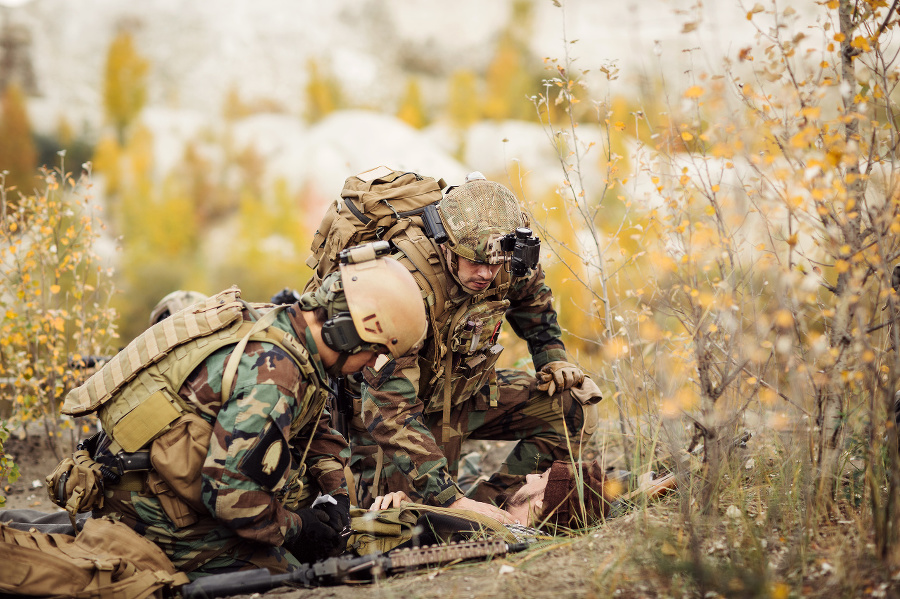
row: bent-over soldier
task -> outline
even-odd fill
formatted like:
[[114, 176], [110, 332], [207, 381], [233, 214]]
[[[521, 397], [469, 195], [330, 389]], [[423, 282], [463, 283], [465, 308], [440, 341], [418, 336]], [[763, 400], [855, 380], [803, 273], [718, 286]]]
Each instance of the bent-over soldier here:
[[[600, 400], [599, 388], [568, 360], [549, 289], [538, 261], [539, 246], [513, 193], [505, 187], [472, 172], [463, 184], [447, 191], [436, 208], [448, 239], [439, 245], [433, 237], [420, 236], [393, 255], [415, 275], [428, 309], [429, 327], [421, 350], [391, 359], [377, 369], [364, 370], [360, 407], [350, 429], [351, 463], [359, 505], [367, 507], [375, 496], [402, 490], [414, 500], [429, 505], [470, 509], [501, 519], [505, 516], [491, 504], [501, 494], [512, 495], [528, 474], [545, 470], [553, 461], [578, 456], [580, 443], [596, 429], [596, 402]], [[467, 439], [518, 441], [498, 472], [473, 487], [466, 496], [455, 480], [462, 444]], [[504, 316], [518, 336], [527, 342], [538, 377], [519, 370], [494, 368], [502, 348], [497, 342]]]

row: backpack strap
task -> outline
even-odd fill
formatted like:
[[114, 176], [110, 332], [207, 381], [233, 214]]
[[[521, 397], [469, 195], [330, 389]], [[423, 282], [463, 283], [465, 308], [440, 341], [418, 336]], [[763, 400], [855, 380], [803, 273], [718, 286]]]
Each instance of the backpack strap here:
[[[452, 351], [447, 350], [445, 358], [444, 372], [443, 376], [445, 377], [442, 417], [441, 446], [445, 446], [449, 441], [451, 433], [450, 420], [451, 405], [452, 401], [451, 391], [452, 359], [453, 355]], [[469, 302], [464, 302], [455, 313], [450, 323], [449, 331], [452, 331], [458, 322], [461, 316], [465, 313], [469, 306]]]
[[418, 226], [410, 226], [408, 221], [402, 228], [406, 235], [398, 235], [400, 230], [394, 231], [392, 236], [394, 245], [401, 250], [413, 267], [411, 272], [422, 290], [428, 294], [425, 298], [430, 314], [433, 323], [443, 314], [447, 301], [447, 291], [444, 282], [444, 268], [440, 259], [440, 249]]
[[267, 313], [256, 321], [244, 336], [242, 337], [229, 357], [223, 372], [221, 390], [221, 401], [223, 405], [228, 399], [231, 393], [239, 362], [246, 346], [250, 339], [253, 335], [262, 331], [274, 322], [280, 312], [289, 306], [285, 304], [274, 307]]

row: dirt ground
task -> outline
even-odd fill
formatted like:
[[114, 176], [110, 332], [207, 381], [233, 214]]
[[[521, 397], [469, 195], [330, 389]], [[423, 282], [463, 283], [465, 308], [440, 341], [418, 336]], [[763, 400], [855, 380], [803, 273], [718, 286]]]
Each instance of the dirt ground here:
[[[764, 541], [761, 570], [727, 553], [733, 549], [717, 539], [729, 536], [728, 519], [719, 519], [720, 535], [708, 530], [701, 554], [694, 551], [680, 515], [677, 493], [645, 508], [628, 512], [578, 536], [558, 538], [531, 546], [525, 551], [486, 561], [450, 565], [401, 574], [371, 583], [310, 588], [281, 587], [261, 594], [234, 595], [243, 599], [357, 599], [362, 595], [374, 599], [478, 598], [513, 599], [524, 597], [538, 599], [664, 597], [868, 597], [900, 597], [900, 571], [888, 572], [877, 567], [871, 530], [866, 530], [862, 520], [850, 515], [817, 525], [814, 538], [806, 531], [760, 531], [759, 541]], [[42, 482], [58, 462], [41, 434], [32, 434], [25, 438], [9, 438], [6, 447], [20, 467], [21, 477], [15, 482], [1, 481], [8, 508], [29, 508], [49, 512], [60, 509], [50, 502]], [[486, 450], [484, 467], [494, 467], [507, 448], [472, 445], [471, 449]], [[699, 555], [708, 568], [716, 556], [726, 555], [711, 572], [693, 569]], [[703, 593], [698, 581], [711, 574]], [[804, 560], [796, 560], [803, 547]], [[742, 554], [755, 555], [745, 547]]]
[[61, 510], [51, 502], [45, 487], [45, 477], [53, 471], [59, 462], [50, 447], [45, 436], [37, 432], [32, 432], [23, 438], [12, 436], [5, 442], [5, 450], [19, 467], [20, 477], [14, 482], [4, 480], [0, 481], [6, 501], [5, 509], [18, 509], [27, 508], [49, 512]]

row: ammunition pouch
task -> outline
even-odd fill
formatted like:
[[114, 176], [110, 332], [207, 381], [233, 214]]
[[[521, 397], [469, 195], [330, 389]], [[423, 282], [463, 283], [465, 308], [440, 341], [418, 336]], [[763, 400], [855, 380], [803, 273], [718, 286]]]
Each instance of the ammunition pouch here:
[[213, 427], [199, 415], [191, 413], [185, 413], [172, 423], [171, 428], [153, 441], [147, 454], [152, 467], [147, 476], [148, 489], [156, 496], [166, 514], [175, 526], [182, 528], [196, 523], [207, 510], [201, 499], [201, 471], [208, 452]]
[[441, 376], [432, 378], [432, 386], [426, 390], [425, 396], [432, 398], [425, 408], [426, 413], [438, 412], [444, 408], [445, 386], [450, 385], [450, 396], [454, 404], [466, 401], [488, 384], [488, 398], [474, 407], [478, 410], [485, 410], [498, 405], [499, 397], [495, 368], [503, 347], [496, 342], [505, 312], [509, 306], [509, 301], [504, 299], [478, 303], [470, 306], [451, 324], [446, 351], [452, 352], [451, 372], [443, 372]]

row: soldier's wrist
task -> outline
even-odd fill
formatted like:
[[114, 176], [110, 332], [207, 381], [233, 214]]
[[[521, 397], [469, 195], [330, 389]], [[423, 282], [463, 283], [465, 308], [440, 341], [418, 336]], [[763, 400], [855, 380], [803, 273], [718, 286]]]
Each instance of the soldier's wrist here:
[[461, 498], [466, 496], [454, 482], [438, 494], [433, 497], [433, 501], [431, 503], [440, 507], [448, 507]]
[[543, 351], [532, 356], [532, 360], [534, 365], [535, 371], [539, 371], [547, 364], [554, 361], [568, 361], [568, 357], [565, 349], [556, 348]]

